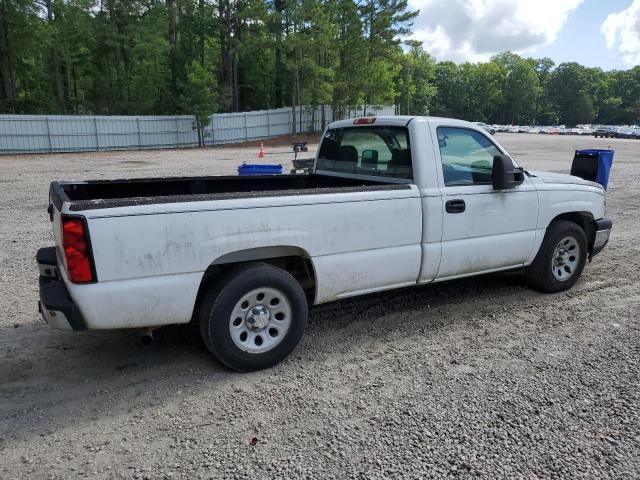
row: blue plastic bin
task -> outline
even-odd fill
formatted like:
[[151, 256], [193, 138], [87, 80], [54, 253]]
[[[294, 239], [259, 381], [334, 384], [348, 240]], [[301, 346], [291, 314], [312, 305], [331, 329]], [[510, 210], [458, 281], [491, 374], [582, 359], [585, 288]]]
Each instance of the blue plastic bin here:
[[244, 164], [238, 167], [238, 173], [240, 176], [255, 175], [278, 175], [283, 173], [283, 166], [279, 164]]
[[[607, 188], [610, 171], [612, 167], [614, 154], [614, 150], [588, 149], [583, 150], [576, 150], [571, 173], [585, 178], [584, 172], [589, 172], [587, 175], [589, 179], [602, 185], [605, 189]], [[582, 175], [578, 174], [582, 171]]]

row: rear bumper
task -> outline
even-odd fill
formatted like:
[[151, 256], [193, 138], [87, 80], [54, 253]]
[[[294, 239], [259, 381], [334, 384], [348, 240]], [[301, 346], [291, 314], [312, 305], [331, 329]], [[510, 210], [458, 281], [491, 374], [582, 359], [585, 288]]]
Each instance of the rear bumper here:
[[71, 298], [65, 285], [58, 272], [55, 251], [54, 247], [40, 249], [37, 254], [36, 259], [40, 270], [39, 285], [40, 299], [38, 308], [44, 320], [53, 328], [61, 330], [86, 330], [86, 323], [82, 314]]
[[605, 247], [609, 240], [612, 227], [612, 223], [610, 219], [604, 218], [599, 220], [594, 221], [595, 232], [594, 237], [593, 244], [590, 251], [589, 259], [601, 252]]

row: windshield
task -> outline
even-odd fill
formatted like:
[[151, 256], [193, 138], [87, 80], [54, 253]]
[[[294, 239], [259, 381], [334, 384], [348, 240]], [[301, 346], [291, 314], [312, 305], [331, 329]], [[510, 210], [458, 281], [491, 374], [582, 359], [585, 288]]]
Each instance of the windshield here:
[[372, 176], [379, 176], [406, 179], [412, 179], [412, 167], [410, 151], [409, 135], [406, 127], [368, 126], [366, 127], [352, 127], [329, 129], [325, 133], [320, 149], [316, 166], [316, 170]]

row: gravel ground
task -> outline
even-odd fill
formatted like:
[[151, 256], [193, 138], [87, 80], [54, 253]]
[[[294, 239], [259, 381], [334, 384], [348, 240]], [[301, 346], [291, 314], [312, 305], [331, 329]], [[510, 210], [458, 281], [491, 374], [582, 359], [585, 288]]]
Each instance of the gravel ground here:
[[[0, 320], [0, 478], [299, 478], [640, 478], [640, 332], [638, 318], [640, 311], [640, 220], [640, 141], [498, 134], [499, 139], [525, 167], [567, 172], [575, 148], [612, 146], [617, 152], [608, 197], [608, 214], [615, 222], [610, 246], [587, 267], [581, 281], [569, 292], [549, 296], [528, 290], [519, 275], [500, 275], [372, 295], [312, 309], [305, 338], [292, 356], [274, 369], [250, 374], [231, 373], [212, 360], [191, 328], [172, 328], [159, 331], [152, 347], [142, 347], [133, 332], [63, 333], [47, 329], [37, 313], [37, 270], [33, 259], [36, 249], [52, 243], [46, 209], [48, 181], [56, 179], [233, 173], [241, 158], [255, 160], [256, 148], [45, 155], [0, 157], [0, 305], [4, 313]], [[266, 162], [291, 160], [285, 147], [269, 147]]]

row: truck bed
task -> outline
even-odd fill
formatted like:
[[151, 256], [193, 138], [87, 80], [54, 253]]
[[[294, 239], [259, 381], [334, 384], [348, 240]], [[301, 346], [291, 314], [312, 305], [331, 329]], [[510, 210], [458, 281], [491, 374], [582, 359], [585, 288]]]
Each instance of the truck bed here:
[[358, 191], [408, 189], [410, 185], [387, 182], [311, 174], [307, 175], [228, 176], [174, 177], [66, 182], [52, 182], [50, 189], [50, 199], [61, 210], [63, 202], [69, 202], [71, 211], [76, 211], [161, 203], [185, 202], [273, 196], [303, 195]]

